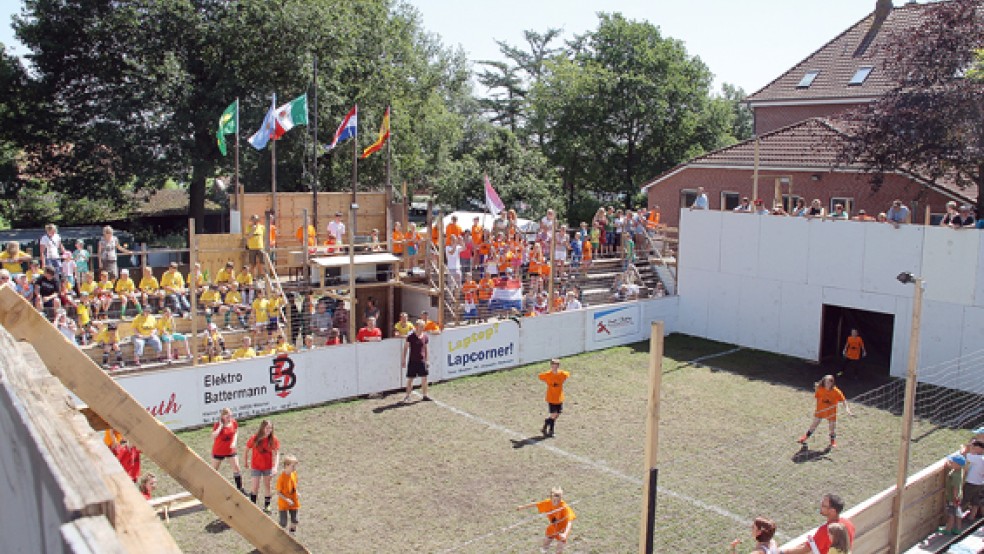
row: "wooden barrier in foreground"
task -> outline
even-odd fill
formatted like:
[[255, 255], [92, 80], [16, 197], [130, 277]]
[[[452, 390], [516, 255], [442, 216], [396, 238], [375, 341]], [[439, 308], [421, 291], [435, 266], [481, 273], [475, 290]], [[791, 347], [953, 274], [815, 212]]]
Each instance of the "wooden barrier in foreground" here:
[[117, 461], [71, 404], [68, 392], [46, 368], [30, 344], [19, 343], [0, 326], [0, 429], [7, 447], [0, 449], [0, 479], [3, 501], [0, 505], [0, 534], [5, 552], [50, 552], [179, 553], [179, 548]]
[[[899, 544], [901, 553], [912, 547], [936, 529], [942, 518], [944, 502], [944, 476], [943, 459], [908, 478], [906, 482], [900, 525], [902, 530]], [[882, 554], [891, 553], [892, 536], [891, 529], [893, 499], [896, 495], [894, 485], [848, 510], [843, 515], [852, 521], [857, 531], [852, 551], [861, 554]], [[783, 545], [784, 549], [805, 542], [807, 535], [814, 533], [815, 529]]]
[[[306, 549], [188, 447], [153, 416], [97, 365], [68, 340], [38, 312], [7, 284], [0, 288], [0, 324], [16, 339], [31, 343], [50, 372], [92, 409], [139, 448], [214, 513], [263, 553], [277, 554], [306, 553]], [[131, 516], [126, 509], [115, 514], [117, 519]], [[19, 508], [22, 503], [4, 503]], [[57, 426], [60, 420], [54, 418], [52, 425]], [[88, 469], [83, 467], [78, 470], [84, 474]]]

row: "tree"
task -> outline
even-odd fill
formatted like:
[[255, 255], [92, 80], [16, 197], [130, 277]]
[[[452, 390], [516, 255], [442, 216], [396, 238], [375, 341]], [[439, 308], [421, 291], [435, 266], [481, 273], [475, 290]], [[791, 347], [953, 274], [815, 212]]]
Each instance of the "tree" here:
[[847, 128], [839, 157], [840, 163], [859, 163], [872, 173], [871, 185], [878, 187], [885, 172], [900, 171], [935, 181], [949, 180], [961, 188], [977, 186], [977, 214], [984, 213], [984, 83], [963, 76], [973, 65], [976, 52], [984, 46], [984, 10], [976, 0], [954, 0], [925, 6], [923, 19], [910, 28], [894, 36], [886, 46], [886, 60], [881, 68], [895, 87], [873, 103], [847, 113], [842, 118]]
[[565, 53], [546, 62], [544, 76], [532, 93], [535, 125], [545, 130], [544, 153], [560, 169], [569, 206], [574, 204], [579, 190], [588, 189], [627, 204], [635, 195], [642, 181], [669, 168], [685, 159], [723, 145], [728, 139], [734, 115], [727, 104], [713, 101], [710, 94], [711, 74], [701, 61], [688, 55], [681, 41], [663, 37], [658, 28], [647, 22], [630, 21], [617, 14], [599, 14], [599, 27], [569, 42]]
[[[51, 187], [74, 196], [121, 202], [135, 189], [160, 187], [168, 178], [189, 184], [192, 216], [202, 224], [207, 179], [231, 172], [231, 159], [219, 156], [214, 136], [218, 115], [237, 96], [241, 102], [240, 134], [246, 138], [258, 128], [274, 91], [282, 102], [311, 89], [313, 56], [319, 58], [319, 120], [331, 130], [354, 102], [363, 105], [363, 120], [381, 116], [386, 105], [394, 105], [394, 145], [407, 175], [424, 178], [441, 167], [436, 138], [457, 123], [447, 104], [468, 86], [461, 57], [445, 51], [422, 31], [416, 11], [388, 0], [371, 0], [355, 3], [332, 0], [75, 0], [26, 0], [23, 14], [15, 24], [17, 35], [27, 47], [36, 77], [30, 86], [36, 113], [43, 113], [28, 144], [38, 169], [51, 176]], [[300, 129], [278, 143], [278, 189], [309, 190], [312, 185], [304, 165], [316, 149]], [[246, 147], [242, 155], [243, 181], [248, 190], [269, 190], [269, 155]], [[326, 158], [326, 180], [352, 161], [345, 156]], [[365, 181], [378, 180], [383, 164], [370, 159]]]
[[736, 143], [751, 138], [754, 133], [754, 116], [751, 110], [745, 102], [747, 95], [741, 87], [737, 87], [728, 83], [723, 83], [722, 88], [722, 93], [720, 99], [728, 104], [733, 114], [733, 122], [730, 131], [731, 136]]

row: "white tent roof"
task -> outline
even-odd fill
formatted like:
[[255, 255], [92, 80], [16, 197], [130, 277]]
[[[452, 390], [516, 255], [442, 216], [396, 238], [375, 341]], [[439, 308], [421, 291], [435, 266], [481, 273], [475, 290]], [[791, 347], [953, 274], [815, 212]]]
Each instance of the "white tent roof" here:
[[[495, 218], [489, 213], [483, 212], [456, 211], [444, 216], [442, 224], [446, 227], [451, 221], [451, 217], [456, 215], [459, 225], [464, 229], [470, 229], [475, 217], [479, 217], [484, 229], [488, 230], [492, 230]], [[538, 223], [527, 219], [517, 218], [518, 228], [525, 233], [535, 233], [538, 229]]]

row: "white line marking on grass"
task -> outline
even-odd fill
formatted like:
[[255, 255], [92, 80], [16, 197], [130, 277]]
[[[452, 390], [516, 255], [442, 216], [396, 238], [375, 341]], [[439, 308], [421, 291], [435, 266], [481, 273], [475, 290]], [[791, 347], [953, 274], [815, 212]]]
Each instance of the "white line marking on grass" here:
[[743, 348], [737, 347], [732, 349], [718, 353], [702, 356], [686, 362], [686, 364], [697, 364], [706, 360], [724, 356], [740, 351]]
[[[634, 485], [640, 486], [644, 483], [642, 479], [625, 474], [609, 466], [605, 463], [572, 453], [552, 445], [540, 443], [533, 443], [532, 446], [543, 448], [553, 453]], [[712, 512], [743, 525], [749, 525], [753, 519], [740, 516], [721, 507], [706, 503], [696, 498], [659, 486], [656, 489], [661, 493], [679, 500], [687, 502], [704, 510]], [[434, 404], [446, 410], [506, 435], [522, 440], [526, 438], [520, 433], [460, 409], [438, 400], [433, 400]]]

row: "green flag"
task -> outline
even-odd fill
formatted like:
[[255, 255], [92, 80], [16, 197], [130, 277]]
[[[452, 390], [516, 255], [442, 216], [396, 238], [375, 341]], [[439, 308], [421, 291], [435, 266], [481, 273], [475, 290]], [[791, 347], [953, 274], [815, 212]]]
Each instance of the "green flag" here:
[[233, 134], [238, 132], [238, 99], [226, 108], [220, 117], [216, 134], [218, 148], [224, 157], [227, 153], [227, 149], [225, 137], [226, 134]]

